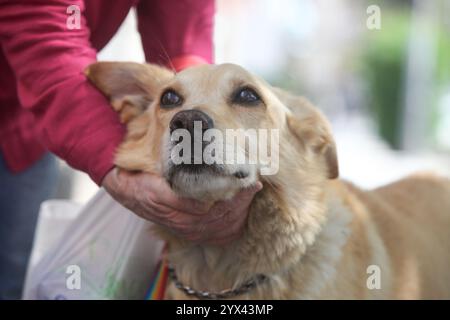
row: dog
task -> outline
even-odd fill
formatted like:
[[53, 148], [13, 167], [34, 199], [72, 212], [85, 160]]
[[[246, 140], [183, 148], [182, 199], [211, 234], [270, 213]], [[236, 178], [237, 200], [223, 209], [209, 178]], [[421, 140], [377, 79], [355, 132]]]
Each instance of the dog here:
[[[230, 198], [240, 190], [260, 180], [264, 187], [253, 199], [244, 232], [240, 238], [225, 246], [202, 245], [188, 242], [157, 226], [158, 233], [168, 244], [171, 277], [165, 295], [165, 299], [217, 298], [250, 299], [450, 299], [450, 181], [430, 174], [416, 174], [394, 183], [369, 191], [362, 190], [350, 183], [339, 179], [337, 153], [330, 126], [320, 111], [304, 98], [295, 96], [272, 86], [238, 66], [232, 64], [196, 66], [177, 73], [156, 65], [121, 62], [98, 62], [88, 67], [86, 74], [90, 81], [107, 96], [129, 132], [117, 151], [115, 164], [122, 169], [155, 173], [165, 177], [174, 191], [181, 196], [211, 202]], [[277, 130], [279, 137], [278, 169], [275, 174], [261, 175], [261, 164], [173, 164], [170, 158], [176, 144], [170, 135], [176, 128], [191, 131], [196, 121], [203, 125], [202, 131], [213, 128], [223, 132], [227, 129], [256, 129]], [[239, 145], [234, 152], [247, 157], [249, 145]]]

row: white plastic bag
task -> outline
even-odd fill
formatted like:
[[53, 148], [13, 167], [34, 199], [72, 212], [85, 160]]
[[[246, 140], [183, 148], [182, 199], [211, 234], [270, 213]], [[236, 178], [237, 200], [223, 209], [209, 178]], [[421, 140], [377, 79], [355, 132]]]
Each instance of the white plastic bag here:
[[[74, 205], [51, 203], [44, 204], [41, 209], [32, 256], [29, 266], [23, 299], [143, 299], [150, 284], [152, 275], [161, 253], [163, 242], [155, 238], [151, 233], [150, 229], [151, 223], [138, 217], [114, 201], [102, 188], [78, 213]], [[72, 218], [70, 224], [62, 233], [58, 240], [49, 240], [50, 233], [59, 231], [65, 226], [62, 217], [66, 214]], [[51, 249], [46, 248], [49, 242], [55, 242]], [[54, 218], [49, 224], [49, 215]]]

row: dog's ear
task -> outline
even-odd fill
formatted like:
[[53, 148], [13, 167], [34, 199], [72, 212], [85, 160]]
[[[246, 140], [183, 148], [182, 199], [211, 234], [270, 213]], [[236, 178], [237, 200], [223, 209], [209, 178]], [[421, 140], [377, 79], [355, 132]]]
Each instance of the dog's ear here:
[[311, 148], [319, 157], [323, 159], [327, 168], [329, 179], [336, 179], [339, 175], [338, 162], [335, 142], [333, 138], [330, 125], [322, 113], [303, 97], [298, 97], [277, 88], [273, 90], [279, 99], [290, 111], [287, 115], [287, 125], [291, 133], [307, 148]]
[[87, 67], [85, 73], [88, 78], [109, 100], [115, 111], [119, 113], [122, 122], [127, 123], [145, 110], [155, 98], [159, 88], [173, 77], [174, 73], [167, 69], [153, 64], [144, 64], [129, 62], [97, 62]]

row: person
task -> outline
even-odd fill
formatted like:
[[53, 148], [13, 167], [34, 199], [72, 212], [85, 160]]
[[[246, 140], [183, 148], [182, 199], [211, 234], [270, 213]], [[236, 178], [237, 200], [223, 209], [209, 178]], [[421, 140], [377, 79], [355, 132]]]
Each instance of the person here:
[[[132, 7], [137, 9], [138, 27], [147, 61], [173, 67], [178, 71], [195, 64], [212, 62], [212, 38], [214, 7], [214, 0], [125, 0], [112, 2], [108, 0], [85, 1], [81, 0], [0, 0], [0, 213], [0, 299], [18, 299], [20, 295], [40, 203], [50, 197], [58, 179], [55, 158], [51, 153], [64, 160], [73, 168], [86, 172], [99, 186], [103, 186], [115, 199], [141, 217], [170, 228], [188, 240], [221, 245], [237, 237], [243, 228], [250, 203], [255, 193], [263, 187], [260, 183], [240, 193], [229, 201], [217, 203], [210, 209], [200, 202], [176, 197], [162, 177], [146, 173], [131, 173], [113, 167], [113, 153], [124, 137], [125, 129], [103, 95], [92, 86], [83, 74], [83, 70], [96, 60], [97, 52], [103, 48], [113, 36]], [[201, 224], [203, 232], [198, 232]]]

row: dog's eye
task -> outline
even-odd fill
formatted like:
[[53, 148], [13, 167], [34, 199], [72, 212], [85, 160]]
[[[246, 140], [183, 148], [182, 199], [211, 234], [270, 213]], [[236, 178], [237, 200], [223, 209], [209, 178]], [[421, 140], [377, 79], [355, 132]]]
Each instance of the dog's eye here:
[[237, 91], [234, 95], [233, 100], [234, 103], [245, 105], [251, 105], [259, 103], [261, 100], [259, 96], [253, 89], [249, 88], [245, 87], [247, 88], [242, 88]]
[[174, 90], [170, 89], [166, 91], [165, 91], [161, 97], [160, 103], [162, 107], [175, 107], [181, 105], [182, 101], [182, 99]]

